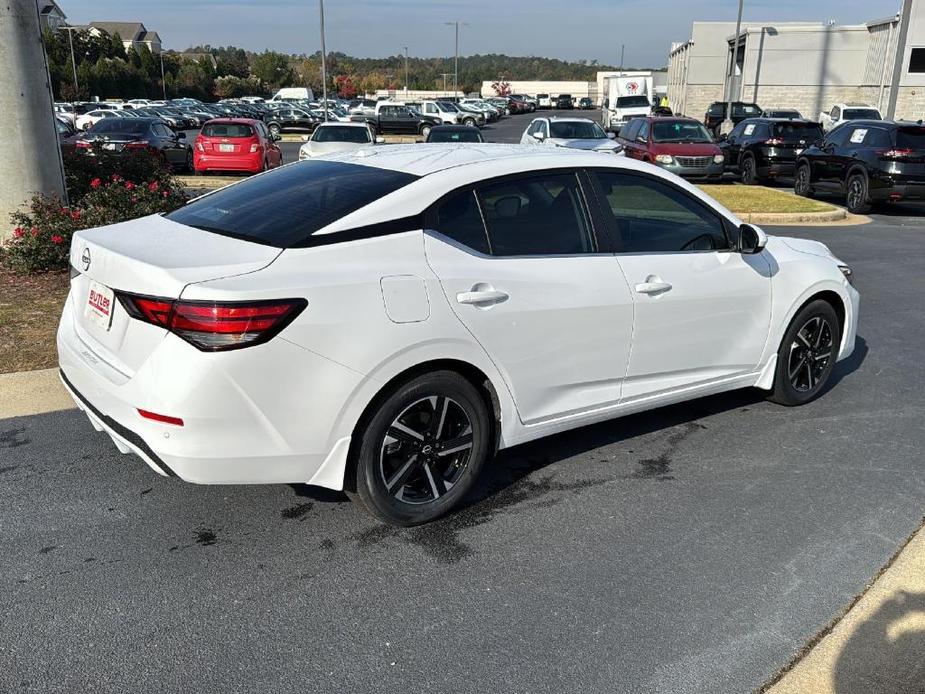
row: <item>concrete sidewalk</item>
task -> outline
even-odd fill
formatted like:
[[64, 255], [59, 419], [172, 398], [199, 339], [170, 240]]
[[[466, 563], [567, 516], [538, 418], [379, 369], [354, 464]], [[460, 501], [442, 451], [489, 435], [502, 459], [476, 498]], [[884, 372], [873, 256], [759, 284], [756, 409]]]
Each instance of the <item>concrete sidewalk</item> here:
[[26, 416], [74, 408], [74, 403], [61, 384], [57, 368], [41, 370], [14, 373], [0, 374], [0, 419], [22, 416]]
[[921, 527], [864, 594], [848, 611], [790, 670], [764, 691], [774, 694], [922, 694], [925, 690], [925, 527]]

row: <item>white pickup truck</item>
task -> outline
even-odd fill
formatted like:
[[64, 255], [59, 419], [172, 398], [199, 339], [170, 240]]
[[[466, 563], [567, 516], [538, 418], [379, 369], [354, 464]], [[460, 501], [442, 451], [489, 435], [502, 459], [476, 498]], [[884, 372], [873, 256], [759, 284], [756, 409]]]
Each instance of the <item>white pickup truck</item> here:
[[847, 121], [856, 120], [882, 120], [882, 116], [877, 108], [866, 104], [836, 103], [829, 111], [820, 113], [818, 119], [821, 124], [824, 131], [827, 132]]

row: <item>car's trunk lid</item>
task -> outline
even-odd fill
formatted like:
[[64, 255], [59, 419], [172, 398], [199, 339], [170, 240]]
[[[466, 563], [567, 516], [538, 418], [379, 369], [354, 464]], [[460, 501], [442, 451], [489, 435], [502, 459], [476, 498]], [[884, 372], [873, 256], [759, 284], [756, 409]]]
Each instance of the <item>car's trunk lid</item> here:
[[131, 377], [166, 334], [165, 329], [131, 318], [118, 299], [119, 292], [176, 300], [188, 284], [254, 272], [269, 265], [280, 253], [280, 249], [229, 237], [179, 224], [159, 216], [151, 216], [127, 222], [78, 232], [72, 240], [70, 263], [78, 273], [72, 281], [69, 309], [72, 313], [78, 336], [97, 357], [127, 377]]

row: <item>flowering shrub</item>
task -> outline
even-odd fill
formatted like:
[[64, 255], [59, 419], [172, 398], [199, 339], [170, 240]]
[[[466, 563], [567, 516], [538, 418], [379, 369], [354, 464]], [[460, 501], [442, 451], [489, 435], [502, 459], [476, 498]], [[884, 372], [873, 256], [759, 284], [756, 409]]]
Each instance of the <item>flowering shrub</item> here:
[[166, 181], [152, 180], [143, 183], [127, 180], [117, 173], [106, 179], [96, 177], [87, 181], [88, 192], [81, 197], [78, 204], [66, 206], [56, 197], [37, 195], [31, 201], [28, 212], [15, 213], [12, 218], [15, 227], [0, 256], [3, 264], [17, 271], [34, 272], [67, 268], [71, 238], [77, 230], [108, 225], [152, 214], [172, 211], [182, 205], [187, 198], [179, 184], [168, 177]]
[[150, 150], [139, 150], [131, 153], [106, 151], [98, 144], [94, 144], [89, 153], [79, 149], [64, 149], [63, 154], [66, 187], [71, 204], [79, 206], [83, 197], [93, 190], [92, 181], [110, 181], [114, 175], [135, 183], [144, 182], [157, 182], [161, 185], [167, 185], [172, 181], [171, 173], [160, 156]]

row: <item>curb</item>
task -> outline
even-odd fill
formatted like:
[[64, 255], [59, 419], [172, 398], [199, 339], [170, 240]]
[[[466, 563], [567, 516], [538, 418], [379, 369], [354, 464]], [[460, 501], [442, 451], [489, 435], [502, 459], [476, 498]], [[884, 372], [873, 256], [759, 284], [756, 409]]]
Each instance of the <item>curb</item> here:
[[57, 368], [0, 374], [0, 419], [41, 414], [76, 408], [74, 402], [61, 383]]
[[892, 556], [881, 570], [840, 616], [816, 635], [788, 666], [759, 691], [768, 694], [838, 694], [842, 692], [904, 692], [920, 691], [921, 636], [925, 629], [925, 518], [922, 523]]
[[791, 213], [745, 213], [733, 212], [744, 222], [758, 224], [776, 225], [799, 224], [811, 224], [836, 222], [845, 220], [849, 216], [845, 209], [833, 208], [832, 210], [819, 212]]

